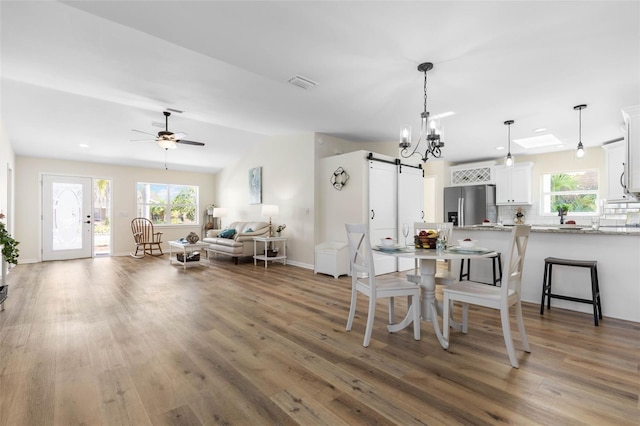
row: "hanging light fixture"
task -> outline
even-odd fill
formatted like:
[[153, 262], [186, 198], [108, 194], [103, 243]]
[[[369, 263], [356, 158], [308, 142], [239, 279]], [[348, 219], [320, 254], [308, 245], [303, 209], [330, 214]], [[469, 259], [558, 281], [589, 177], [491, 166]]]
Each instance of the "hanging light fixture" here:
[[508, 153], [505, 159], [505, 165], [509, 167], [513, 165], [514, 161], [514, 157], [511, 155], [510, 148], [511, 137], [510, 136], [510, 127], [514, 122], [514, 120], [508, 120], [503, 123], [508, 126]]
[[[411, 143], [411, 126], [406, 126], [401, 129], [399, 146], [401, 149], [401, 157], [408, 158], [417, 153], [425, 163], [428, 159], [429, 154], [434, 158], [439, 158], [441, 155], [441, 148], [445, 146], [442, 140], [442, 131], [437, 125], [434, 119], [429, 120], [429, 113], [427, 110], [427, 72], [433, 68], [433, 63], [426, 62], [419, 65], [417, 69], [424, 74], [424, 108], [421, 114], [421, 124], [420, 137], [414, 149], [410, 153]], [[427, 146], [424, 155], [418, 151], [418, 147], [423, 140]]]
[[578, 110], [579, 112], [579, 142], [577, 146], [577, 150], [576, 155], [578, 158], [582, 158], [584, 155], [584, 148], [581, 139], [581, 111], [587, 107], [587, 105], [586, 104], [582, 104], [573, 107], [574, 110]]

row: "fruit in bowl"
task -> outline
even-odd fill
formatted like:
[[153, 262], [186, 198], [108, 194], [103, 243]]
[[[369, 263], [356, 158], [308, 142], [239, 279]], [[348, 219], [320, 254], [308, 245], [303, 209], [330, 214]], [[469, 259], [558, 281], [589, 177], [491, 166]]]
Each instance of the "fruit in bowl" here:
[[395, 242], [391, 237], [381, 238], [381, 244], [384, 246], [389, 247], [394, 245], [395, 243]]
[[569, 220], [565, 222], [567, 223], [565, 224], [570, 225], [576, 225], [576, 222], [573, 220]]
[[471, 248], [475, 247], [477, 241], [469, 238], [467, 238], [463, 240], [458, 240], [458, 244], [460, 247], [467, 248]]

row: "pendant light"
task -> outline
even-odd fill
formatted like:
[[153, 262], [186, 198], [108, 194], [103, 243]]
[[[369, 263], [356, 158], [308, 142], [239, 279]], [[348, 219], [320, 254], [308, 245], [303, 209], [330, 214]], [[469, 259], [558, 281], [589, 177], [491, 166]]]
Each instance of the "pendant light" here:
[[[434, 158], [439, 158], [441, 155], [441, 148], [444, 147], [444, 142], [442, 139], [442, 129], [437, 126], [436, 122], [433, 118], [430, 120], [429, 112], [427, 110], [427, 72], [433, 68], [433, 63], [426, 62], [419, 65], [417, 70], [424, 74], [424, 108], [421, 114], [421, 126], [420, 137], [414, 149], [410, 153], [411, 143], [411, 126], [406, 126], [401, 129], [399, 146], [401, 149], [400, 155], [404, 158], [408, 158], [417, 153], [425, 163], [428, 159], [429, 154]], [[423, 140], [426, 145], [426, 149], [424, 154], [418, 152], [418, 147]]]
[[510, 136], [510, 125], [514, 123], [514, 120], [508, 120], [503, 123], [508, 126], [508, 153], [506, 158], [505, 159], [505, 165], [509, 167], [513, 165], [514, 161], [514, 157], [511, 155], [510, 148], [511, 137]]
[[579, 111], [579, 142], [577, 146], [577, 150], [576, 155], [578, 158], [582, 158], [584, 155], [584, 148], [581, 139], [581, 114], [582, 110], [586, 108], [588, 106], [586, 104], [583, 104], [575, 106], [572, 108]]

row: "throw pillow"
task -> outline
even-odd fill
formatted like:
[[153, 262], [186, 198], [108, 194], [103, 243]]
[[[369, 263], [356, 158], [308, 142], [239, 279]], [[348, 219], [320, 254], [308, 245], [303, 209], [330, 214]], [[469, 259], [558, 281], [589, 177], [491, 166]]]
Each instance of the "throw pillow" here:
[[225, 229], [218, 234], [217, 237], [222, 238], [233, 238], [233, 236], [235, 233], [235, 229]]

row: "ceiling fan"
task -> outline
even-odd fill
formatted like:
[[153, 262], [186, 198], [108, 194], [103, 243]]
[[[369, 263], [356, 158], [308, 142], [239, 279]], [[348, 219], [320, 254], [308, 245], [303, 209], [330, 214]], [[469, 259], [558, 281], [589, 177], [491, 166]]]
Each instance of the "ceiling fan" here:
[[[133, 131], [153, 136], [160, 147], [166, 150], [171, 149], [176, 149], [178, 143], [182, 144], [200, 146], [206, 145], [202, 142], [198, 142], [182, 139], [188, 135], [182, 132], [175, 133], [168, 131], [168, 119], [171, 114], [168, 110], [163, 112], [165, 119], [165, 130], [158, 132], [157, 137], [150, 133], [134, 129], [132, 129]], [[139, 139], [131, 141], [148, 141], [154, 139]]]

